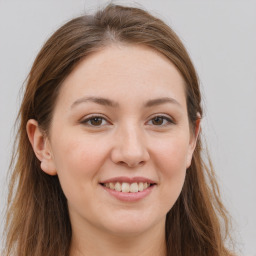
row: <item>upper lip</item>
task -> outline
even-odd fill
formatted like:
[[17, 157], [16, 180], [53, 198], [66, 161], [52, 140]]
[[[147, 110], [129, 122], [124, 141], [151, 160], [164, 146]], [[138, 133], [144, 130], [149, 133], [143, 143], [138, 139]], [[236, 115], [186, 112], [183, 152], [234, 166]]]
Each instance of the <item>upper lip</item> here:
[[148, 178], [142, 177], [131, 177], [119, 176], [121, 177], [116, 177], [104, 180], [100, 182], [101, 184], [106, 183], [126, 182], [127, 183], [136, 183], [141, 182], [145, 183], [156, 184], [156, 182]]

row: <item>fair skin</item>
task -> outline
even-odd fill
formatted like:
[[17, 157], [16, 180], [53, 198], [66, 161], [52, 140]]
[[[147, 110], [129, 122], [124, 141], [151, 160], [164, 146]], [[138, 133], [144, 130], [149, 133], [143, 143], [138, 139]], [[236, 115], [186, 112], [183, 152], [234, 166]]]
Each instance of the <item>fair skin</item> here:
[[[165, 223], [166, 215], [177, 199], [182, 189], [187, 169], [190, 165], [198, 131], [197, 126], [195, 134], [190, 131], [183, 78], [172, 63], [164, 56], [145, 46], [118, 45], [109, 46], [85, 58], [64, 81], [54, 110], [52, 123], [47, 137], [42, 133], [35, 120], [29, 120], [27, 126], [28, 135], [36, 155], [41, 162], [41, 170], [50, 175], [58, 175], [64, 193], [67, 199], [72, 229], [71, 256], [93, 255], [130, 255], [166, 255], [165, 238]], [[135, 190], [131, 189], [131, 183]]]

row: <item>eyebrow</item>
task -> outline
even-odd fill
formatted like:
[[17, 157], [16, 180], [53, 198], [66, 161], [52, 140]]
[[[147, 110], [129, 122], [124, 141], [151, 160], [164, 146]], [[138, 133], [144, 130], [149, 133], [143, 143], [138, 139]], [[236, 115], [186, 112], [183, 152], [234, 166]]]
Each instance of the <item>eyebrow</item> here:
[[[118, 107], [119, 105], [118, 103], [109, 99], [100, 97], [95, 97], [92, 96], [88, 97], [84, 97], [77, 100], [71, 105], [71, 109], [72, 108], [82, 103], [92, 102], [100, 105], [112, 107]], [[145, 107], [150, 107], [167, 103], [175, 104], [176, 105], [181, 106], [181, 105], [178, 101], [173, 98], [167, 97], [162, 97], [164, 98], [159, 98], [150, 100], [145, 103], [144, 106]]]
[[176, 104], [177, 105], [181, 107], [181, 105], [178, 101], [173, 98], [167, 97], [162, 97], [164, 98], [159, 98], [151, 100], [150, 100], [147, 102], [146, 103], [144, 106], [145, 107], [150, 107], [163, 104], [168, 103]]
[[72, 108], [77, 105], [81, 103], [93, 102], [98, 104], [100, 105], [114, 107], [118, 107], [119, 105], [118, 103], [108, 99], [100, 97], [84, 97], [82, 98], [81, 98], [75, 101], [71, 106], [71, 108]]

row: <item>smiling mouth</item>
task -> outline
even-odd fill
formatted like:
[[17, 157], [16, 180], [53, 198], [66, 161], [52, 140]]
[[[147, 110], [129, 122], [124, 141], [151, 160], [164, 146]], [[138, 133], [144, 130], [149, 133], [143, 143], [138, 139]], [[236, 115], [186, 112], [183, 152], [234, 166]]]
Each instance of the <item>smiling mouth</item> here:
[[150, 187], [155, 185], [154, 183], [140, 182], [126, 183], [128, 182], [110, 182], [106, 183], [101, 183], [99, 184], [111, 190], [114, 190], [119, 192], [128, 193], [138, 193], [143, 191]]

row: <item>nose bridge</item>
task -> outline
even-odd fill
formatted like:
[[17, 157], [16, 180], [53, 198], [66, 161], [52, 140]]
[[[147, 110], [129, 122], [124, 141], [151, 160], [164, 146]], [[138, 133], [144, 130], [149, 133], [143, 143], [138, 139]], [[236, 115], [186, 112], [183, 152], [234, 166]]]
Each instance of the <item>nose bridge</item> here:
[[141, 151], [145, 145], [143, 144], [145, 144], [142, 131], [134, 124], [130, 124], [130, 125], [125, 128], [127, 129], [122, 129], [124, 133], [122, 136], [124, 140], [124, 142], [122, 145], [125, 151], [130, 152], [137, 152], [137, 153]]
[[124, 124], [117, 129], [116, 139], [115, 146], [112, 153], [113, 161], [117, 163], [127, 164], [130, 168], [144, 163], [149, 159], [149, 155], [147, 149], [147, 145], [143, 130], [139, 125], [134, 122], [131, 122]]

